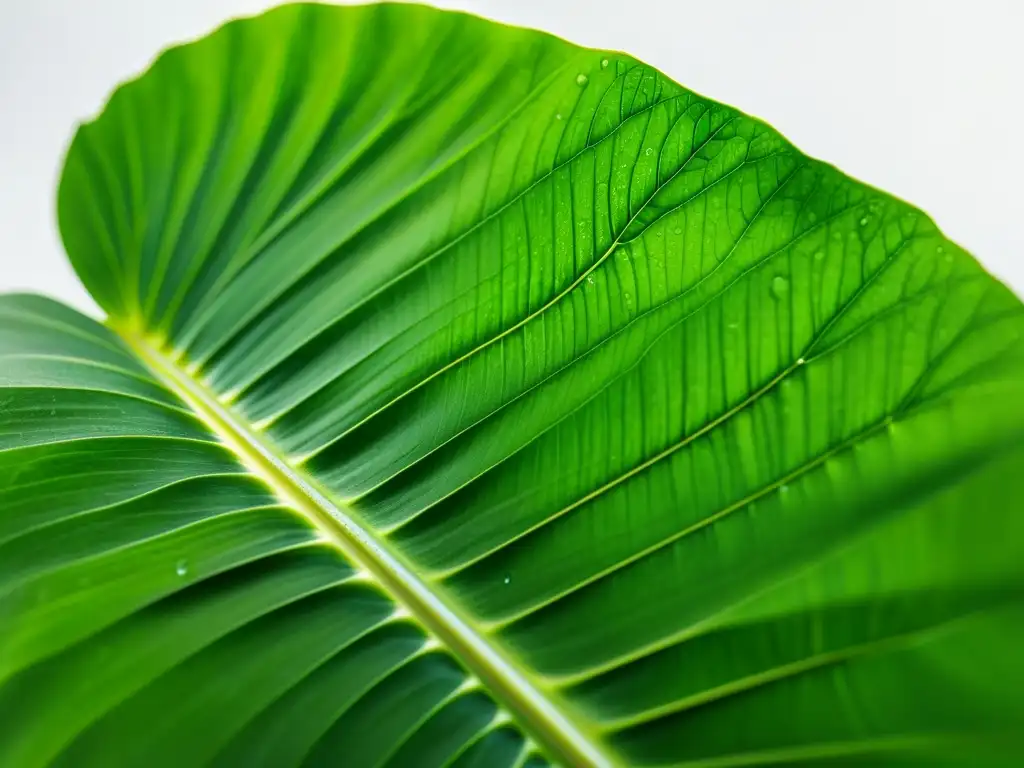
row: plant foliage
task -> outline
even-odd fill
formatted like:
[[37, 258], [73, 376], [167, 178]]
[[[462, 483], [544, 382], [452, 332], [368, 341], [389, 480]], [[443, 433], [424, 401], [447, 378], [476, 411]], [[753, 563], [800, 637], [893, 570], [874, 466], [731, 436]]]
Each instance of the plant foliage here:
[[0, 296], [0, 766], [538, 766], [546, 764], [813, 765], [1021, 765], [1024, 755], [1024, 306], [917, 210], [802, 154], [764, 123], [690, 92], [637, 60], [459, 14], [400, 4], [344, 8], [295, 4], [225, 26], [206, 38], [165, 52], [74, 136], [59, 189], [59, 228], [74, 269], [109, 317], [102, 324], [41, 296]]

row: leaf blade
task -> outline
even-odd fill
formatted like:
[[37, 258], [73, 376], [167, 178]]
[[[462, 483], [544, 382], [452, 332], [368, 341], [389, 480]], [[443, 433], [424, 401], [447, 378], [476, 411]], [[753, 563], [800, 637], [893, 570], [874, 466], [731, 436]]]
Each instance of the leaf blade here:
[[[626, 56], [586, 50], [534, 33], [411, 6], [349, 8], [292, 7], [240, 23], [168, 55], [75, 138], [61, 190], [61, 231], [78, 272], [128, 336], [155, 334], [159, 369], [174, 373], [176, 392], [205, 391], [205, 413], [222, 408], [232, 432], [256, 436], [291, 487], [313, 486], [320, 497], [308, 520], [334, 508], [367, 537], [356, 562], [381, 545], [430, 601], [449, 606], [456, 619], [428, 625], [476, 673], [482, 668], [446, 631], [457, 623], [536, 688], [562, 724], [532, 722], [531, 735], [571, 763], [627, 762], [718, 764], [842, 758], [863, 750], [925, 762], [943, 750], [978, 757], [1021, 754], [1019, 673], [993, 627], [1019, 636], [1009, 601], [1020, 586], [1016, 486], [1024, 427], [1024, 317], [1020, 303], [917, 211], [804, 156], [760, 122], [699, 97]], [[531, 759], [523, 739], [498, 723], [444, 758], [465, 761], [506, 748], [509, 762]], [[973, 629], [949, 642], [889, 643], [962, 620]], [[197, 81], [194, 73], [235, 57], [255, 65]], [[191, 82], [200, 82], [209, 110], [183, 111]], [[712, 663], [714, 674], [688, 689], [687, 664]], [[914, 707], [913, 686], [958, 705]], [[500, 684], [485, 683], [527, 725], [531, 719]], [[424, 617], [401, 578], [386, 590]], [[374, 706], [322, 734], [330, 746]], [[368, 743], [359, 760], [385, 761], [395, 754]], [[879, 625], [865, 639], [850, 617], [866, 615]], [[395, 56], [377, 57], [380, 40], [400, 40]], [[558, 745], [577, 723], [579, 753]], [[869, 718], [860, 702], [870, 693], [880, 714]], [[989, 648], [991, 665], [973, 663], [977, 647]], [[822, 656], [820, 632], [838, 643]], [[445, 713], [444, 692], [426, 707]], [[608, 690], [636, 698], [620, 707]], [[748, 651], [762, 666], [740, 669]], [[395, 723], [415, 743], [415, 725]]]

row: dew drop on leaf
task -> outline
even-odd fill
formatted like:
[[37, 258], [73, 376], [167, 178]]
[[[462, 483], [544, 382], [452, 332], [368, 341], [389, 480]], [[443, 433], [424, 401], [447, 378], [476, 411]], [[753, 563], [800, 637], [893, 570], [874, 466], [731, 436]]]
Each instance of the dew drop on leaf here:
[[821, 261], [825, 258], [825, 254], [824, 251], [820, 250], [816, 252], [815, 251], [814, 258], [816, 261]]
[[560, 112], [555, 115], [555, 119], [559, 121], [562, 120], [562, 116]]
[[679, 235], [681, 235], [683, 231], [681, 227], [676, 227], [674, 230], [674, 234]]
[[580, 86], [584, 86], [588, 83], [588, 78], [586, 74], [581, 73], [576, 76], [576, 84]]
[[177, 562], [176, 569], [176, 573], [180, 578], [186, 575], [188, 571], [187, 563], [183, 560]]
[[511, 579], [510, 575], [505, 575], [504, 580], [503, 578], [503, 583], [507, 585], [510, 583]]
[[789, 279], [780, 275], [774, 277], [771, 286], [772, 294], [777, 298], [781, 298], [787, 294], [789, 290]]
[[860, 225], [863, 226], [867, 225], [868, 221], [868, 217], [862, 217], [859, 222]]
[[653, 152], [653, 148], [649, 147], [645, 150], [645, 155], [650, 156]]
[[605, 58], [606, 59], [602, 59], [601, 64], [602, 69], [606, 69], [608, 67], [610, 63], [609, 59]]

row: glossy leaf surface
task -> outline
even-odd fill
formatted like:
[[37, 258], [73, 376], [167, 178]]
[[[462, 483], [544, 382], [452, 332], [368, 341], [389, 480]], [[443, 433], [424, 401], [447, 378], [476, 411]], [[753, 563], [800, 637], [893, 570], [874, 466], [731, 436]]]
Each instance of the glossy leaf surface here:
[[75, 136], [59, 191], [59, 223], [72, 264], [109, 317], [104, 326], [38, 296], [0, 298], [0, 765], [501, 766], [628, 763], [701, 765], [1016, 764], [1024, 754], [1024, 516], [1024, 307], [918, 211], [803, 155], [765, 124], [690, 92], [638, 61], [466, 16], [406, 5], [360, 7], [287, 6], [164, 54]]

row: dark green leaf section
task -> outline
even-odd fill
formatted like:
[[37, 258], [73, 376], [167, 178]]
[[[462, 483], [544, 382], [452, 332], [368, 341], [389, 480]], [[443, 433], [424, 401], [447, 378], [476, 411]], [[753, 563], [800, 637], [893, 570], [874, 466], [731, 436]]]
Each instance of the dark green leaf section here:
[[[1014, 765], [1024, 760], [1024, 614], [1024, 307], [918, 211], [803, 155], [765, 124], [694, 94], [627, 56], [578, 48], [548, 36], [416, 6], [288, 6], [164, 54], [144, 77], [117, 90], [103, 114], [75, 136], [59, 192], [60, 230], [79, 275], [116, 324], [150, 337], [296, 472], [310, 478], [515, 664], [603, 753], [627, 763], [716, 766], [829, 764]], [[483, 692], [460, 689], [458, 665], [446, 655], [405, 653], [417, 643], [373, 611], [386, 600], [350, 573], [298, 519], [269, 502], [245, 512], [252, 483], [111, 336], [62, 309], [13, 298], [0, 309], [0, 341], [22, 351], [0, 376], [11, 408], [5, 412], [0, 548], [93, 508], [134, 505], [128, 526], [108, 512], [93, 518], [102, 528], [38, 542], [43, 564], [104, 541], [128, 553], [179, 541], [156, 575], [81, 587], [60, 581], [74, 610], [55, 614], [38, 595], [23, 598], [0, 680], [0, 705], [33, 696], [41, 714], [18, 715], [8, 754], [103, 762], [105, 745], [124, 743], [124, 754], [188, 764], [324, 764], [459, 765], [533, 764], [519, 731]], [[208, 617], [188, 631], [222, 632], [193, 657], [171, 660], [154, 609], [169, 602]], [[174, 578], [166, 563], [206, 557], [251, 613], [235, 614]], [[153, 534], [193, 477], [229, 475], [227, 490], [198, 498], [236, 506], [230, 515], [193, 505], [182, 534]], [[294, 599], [263, 597], [262, 578], [299, 560], [339, 569]], [[122, 646], [144, 659], [107, 684], [93, 671], [114, 627], [129, 627]], [[94, 706], [69, 707], [44, 693], [55, 678], [104, 691]], [[79, 577], [73, 566], [39, 566], [24, 550], [0, 568], [38, 569], [30, 584]], [[61, 382], [61, 420], [50, 423], [41, 382]], [[117, 469], [80, 480], [84, 435], [90, 458]]]
[[[443, 649], [428, 644], [423, 631], [255, 478], [134, 359], [111, 331], [44, 298], [5, 295], [0, 304], [0, 586], [0, 766], [219, 765], [440, 765], [495, 733], [508, 734], [512, 744], [503, 766], [524, 758], [530, 748], [489, 697]], [[426, 738], [431, 749], [417, 757]]]

